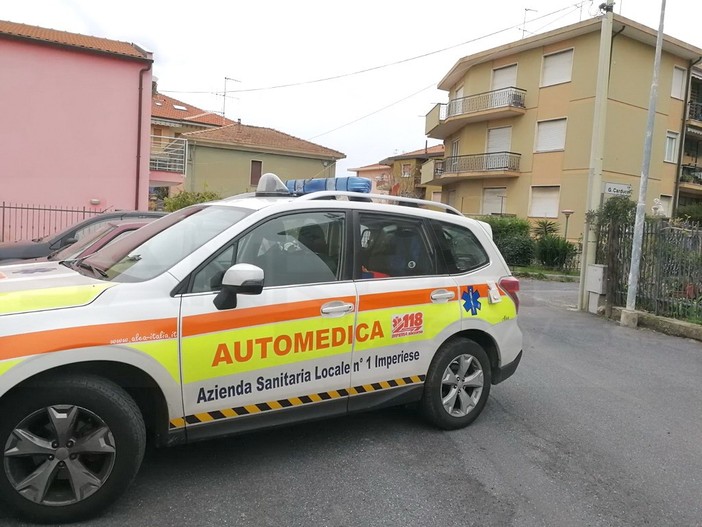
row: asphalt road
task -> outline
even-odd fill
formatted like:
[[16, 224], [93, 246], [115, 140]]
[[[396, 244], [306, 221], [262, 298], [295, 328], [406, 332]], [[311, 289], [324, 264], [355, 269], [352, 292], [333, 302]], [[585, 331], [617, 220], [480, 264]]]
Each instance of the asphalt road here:
[[[600, 318], [575, 311], [577, 285], [523, 280], [520, 324], [525, 334], [525, 356], [514, 377], [494, 388], [483, 415], [469, 428], [452, 432], [437, 431], [419, 420], [411, 409], [399, 408], [149, 453], [135, 483], [119, 502], [98, 519], [80, 525], [105, 527], [230, 526], [604, 526], [702, 526], [702, 344], [648, 331], [627, 329]], [[23, 526], [0, 510], [0, 526]]]

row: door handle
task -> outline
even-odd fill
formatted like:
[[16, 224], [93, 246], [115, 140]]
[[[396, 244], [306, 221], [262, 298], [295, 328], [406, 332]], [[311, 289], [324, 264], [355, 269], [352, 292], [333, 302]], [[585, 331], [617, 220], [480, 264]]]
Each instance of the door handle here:
[[451, 300], [455, 299], [455, 292], [444, 289], [439, 289], [441, 290], [436, 290], [431, 293], [430, 297], [433, 303], [446, 303]]
[[339, 317], [354, 311], [355, 307], [354, 303], [348, 303], [340, 301], [334, 301], [323, 305], [321, 309], [322, 316], [333, 317]]

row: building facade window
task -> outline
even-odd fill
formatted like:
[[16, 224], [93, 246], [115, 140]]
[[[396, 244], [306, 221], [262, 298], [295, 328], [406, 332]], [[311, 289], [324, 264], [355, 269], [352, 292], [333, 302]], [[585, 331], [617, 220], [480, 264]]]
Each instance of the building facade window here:
[[659, 198], [662, 209], [660, 214], [665, 217], [671, 217], [672, 209], [672, 195], [667, 195], [661, 194]]
[[506, 187], [501, 187], [497, 188], [487, 188], [483, 189], [482, 210], [482, 215], [503, 214], [506, 210], [506, 202], [507, 192]]
[[540, 152], [556, 151], [565, 149], [565, 142], [567, 118], [537, 122], [537, 129], [535, 151]]
[[539, 218], [554, 218], [558, 217], [560, 186], [541, 186], [531, 188], [531, 200], [529, 216]]
[[496, 69], [493, 70], [492, 75], [491, 90], [493, 91], [511, 87], [516, 87], [517, 71], [517, 64], [511, 65]]
[[403, 178], [407, 178], [411, 177], [412, 174], [411, 165], [410, 163], [403, 163], [401, 169], [402, 172], [401, 175]]
[[544, 56], [543, 62], [542, 79], [541, 87], [544, 87], [563, 83], [571, 81], [573, 56], [573, 49], [568, 50]]
[[684, 100], [685, 94], [685, 86], [686, 70], [682, 68], [675, 66], [674, 69], [672, 82], [671, 97], [682, 100]]
[[665, 153], [664, 162], [676, 163], [677, 161], [678, 146], [679, 134], [673, 131], [667, 131], [666, 136]]

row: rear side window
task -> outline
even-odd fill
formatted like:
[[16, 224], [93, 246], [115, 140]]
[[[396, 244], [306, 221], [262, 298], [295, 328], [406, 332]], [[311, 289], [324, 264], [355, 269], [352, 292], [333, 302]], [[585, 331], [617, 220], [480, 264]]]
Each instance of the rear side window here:
[[470, 229], [462, 226], [435, 221], [431, 221], [435, 233], [449, 273], [456, 274], [468, 272], [484, 266], [489, 263], [489, 258], [485, 250]]
[[360, 278], [412, 277], [436, 274], [436, 260], [421, 218], [416, 218], [366, 213], [360, 213], [359, 217], [360, 261]]

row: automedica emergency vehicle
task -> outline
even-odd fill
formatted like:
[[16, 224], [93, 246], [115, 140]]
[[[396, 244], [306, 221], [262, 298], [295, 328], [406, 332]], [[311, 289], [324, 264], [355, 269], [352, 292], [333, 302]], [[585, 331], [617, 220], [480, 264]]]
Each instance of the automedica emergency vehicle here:
[[[0, 267], [0, 446], [0, 499], [24, 517], [56, 523], [81, 519], [100, 512], [121, 494], [138, 472], [147, 440], [165, 446], [375, 408], [417, 402], [427, 419], [444, 430], [465, 427], [483, 411], [491, 387], [513, 374], [521, 358], [522, 336], [517, 323], [518, 285], [494, 244], [488, 224], [467, 218], [448, 205], [421, 200], [356, 192], [369, 182], [360, 178], [284, 183], [273, 174], [262, 176], [258, 192], [179, 209], [88, 257], [62, 265], [52, 262]], [[309, 192], [317, 186], [347, 189]]]

